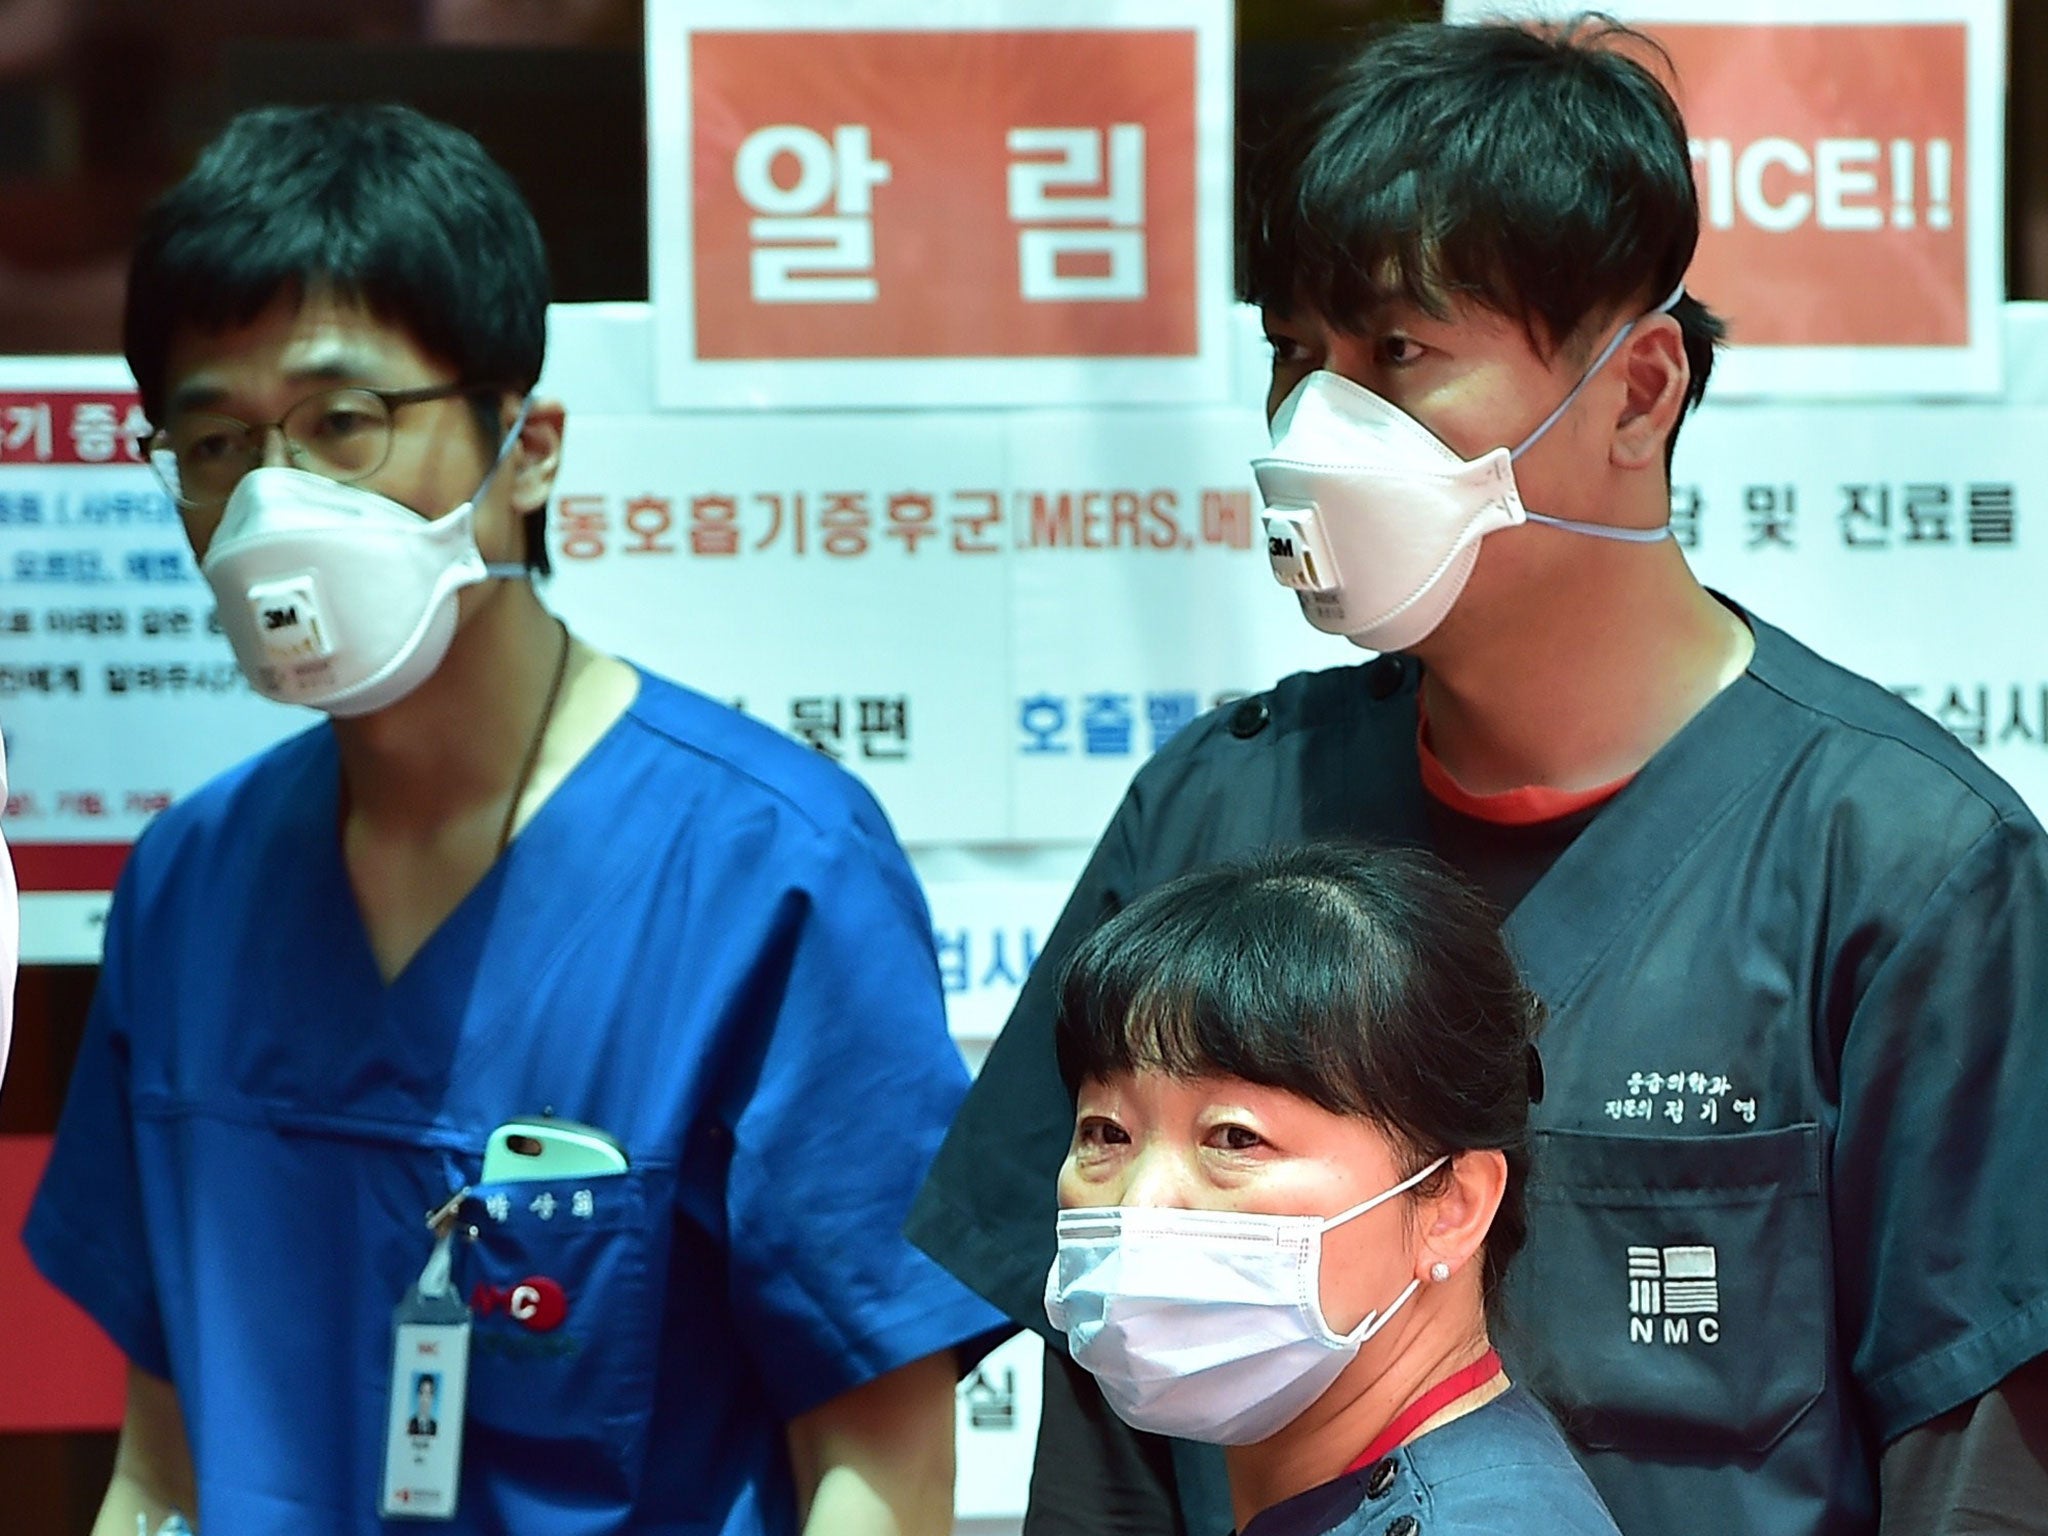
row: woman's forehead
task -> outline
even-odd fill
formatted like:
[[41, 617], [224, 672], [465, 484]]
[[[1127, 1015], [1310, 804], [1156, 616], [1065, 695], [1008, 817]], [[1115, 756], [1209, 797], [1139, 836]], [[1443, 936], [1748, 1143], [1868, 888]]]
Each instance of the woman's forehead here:
[[1266, 1113], [1311, 1116], [1370, 1127], [1365, 1117], [1336, 1113], [1295, 1090], [1217, 1071], [1181, 1071], [1156, 1062], [1143, 1062], [1082, 1081], [1078, 1094], [1084, 1102], [1111, 1099], [1140, 1100], [1184, 1106], [1237, 1104]]

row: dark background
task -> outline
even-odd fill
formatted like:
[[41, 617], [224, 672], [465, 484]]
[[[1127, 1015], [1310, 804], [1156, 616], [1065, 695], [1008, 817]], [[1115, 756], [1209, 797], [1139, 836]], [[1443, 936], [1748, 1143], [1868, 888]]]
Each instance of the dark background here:
[[[474, 132], [523, 187], [547, 239], [559, 301], [646, 299], [644, 90], [639, 0], [355, 0], [334, 8], [298, 0], [0, 0], [0, 353], [116, 353], [126, 250], [141, 212], [237, 108], [272, 101], [399, 99]], [[1389, 0], [1239, 0], [1238, 125], [1247, 138], [1288, 108], [1314, 73], [1343, 50], [1347, 37], [1381, 20], [1435, 15], [1437, 5]], [[2008, 294], [2048, 299], [2048, 0], [2012, 0], [2008, 121]], [[96, 974], [86, 967], [24, 967], [19, 985], [14, 1056], [0, 1113], [0, 1134], [52, 1131]], [[88, 1533], [112, 1464], [112, 1434], [0, 1436], [0, 1528], [33, 1536]]]

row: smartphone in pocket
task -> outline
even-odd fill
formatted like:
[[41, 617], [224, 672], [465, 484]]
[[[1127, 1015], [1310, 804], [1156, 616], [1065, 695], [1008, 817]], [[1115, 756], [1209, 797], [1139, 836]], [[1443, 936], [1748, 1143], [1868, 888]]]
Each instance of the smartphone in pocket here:
[[629, 1166], [625, 1153], [615, 1138], [597, 1127], [559, 1119], [540, 1117], [505, 1122], [491, 1132], [486, 1144], [481, 1171], [481, 1183], [579, 1179], [623, 1174]]

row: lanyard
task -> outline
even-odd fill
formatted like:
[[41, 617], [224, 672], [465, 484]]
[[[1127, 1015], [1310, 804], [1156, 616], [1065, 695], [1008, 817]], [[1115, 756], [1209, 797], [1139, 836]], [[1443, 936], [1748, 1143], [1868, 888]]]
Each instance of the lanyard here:
[[1446, 1378], [1425, 1392], [1397, 1415], [1387, 1427], [1345, 1470], [1347, 1474], [1365, 1469], [1399, 1446], [1422, 1424], [1450, 1403], [1489, 1381], [1502, 1370], [1502, 1364], [1498, 1352], [1490, 1348], [1479, 1360]]

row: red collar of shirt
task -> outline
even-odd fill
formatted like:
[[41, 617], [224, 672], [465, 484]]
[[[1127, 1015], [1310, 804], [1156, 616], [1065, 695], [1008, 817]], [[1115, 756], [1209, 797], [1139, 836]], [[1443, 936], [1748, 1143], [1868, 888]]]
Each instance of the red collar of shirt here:
[[1490, 1381], [1502, 1371], [1502, 1363], [1497, 1352], [1490, 1348], [1479, 1360], [1437, 1383], [1402, 1410], [1386, 1428], [1346, 1469], [1346, 1474], [1364, 1470], [1401, 1445], [1425, 1422], [1454, 1401]]
[[1437, 759], [1430, 744], [1426, 712], [1419, 694], [1417, 698], [1417, 747], [1422, 783], [1432, 798], [1460, 814], [1498, 826], [1529, 826], [1557, 820], [1599, 806], [1617, 794], [1631, 782], [1634, 774], [1586, 790], [1568, 791], [1538, 785], [1524, 786], [1493, 794], [1477, 795], [1461, 787]]

